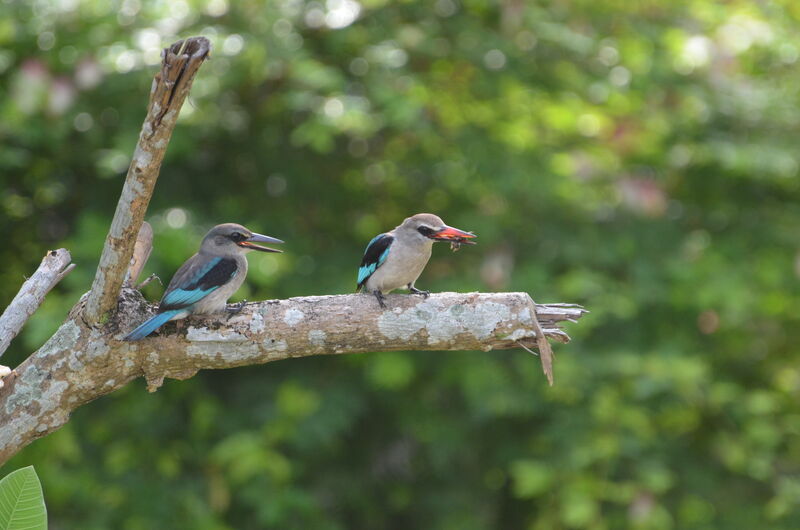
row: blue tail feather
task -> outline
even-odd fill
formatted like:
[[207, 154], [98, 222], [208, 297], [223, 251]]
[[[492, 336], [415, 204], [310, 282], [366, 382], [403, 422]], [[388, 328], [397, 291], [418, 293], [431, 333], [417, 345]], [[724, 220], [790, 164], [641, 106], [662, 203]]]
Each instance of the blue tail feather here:
[[126, 341], [134, 341], [142, 339], [149, 335], [154, 331], [180, 312], [179, 310], [172, 310], [158, 314], [146, 321], [123, 338]]

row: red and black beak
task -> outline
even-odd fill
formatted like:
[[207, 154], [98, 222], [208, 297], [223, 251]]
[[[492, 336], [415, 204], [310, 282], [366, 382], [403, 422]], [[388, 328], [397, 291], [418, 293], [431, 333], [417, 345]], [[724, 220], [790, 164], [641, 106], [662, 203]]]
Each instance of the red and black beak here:
[[436, 241], [454, 242], [464, 244], [474, 244], [477, 242], [469, 240], [477, 236], [473, 233], [464, 231], [456, 228], [450, 227], [445, 225], [444, 227], [432, 233], [429, 237]]
[[255, 233], [253, 233], [249, 238], [237, 243], [240, 247], [265, 252], [281, 253], [283, 251], [255, 244], [258, 243], [270, 243], [281, 244], [285, 242], [276, 238]]

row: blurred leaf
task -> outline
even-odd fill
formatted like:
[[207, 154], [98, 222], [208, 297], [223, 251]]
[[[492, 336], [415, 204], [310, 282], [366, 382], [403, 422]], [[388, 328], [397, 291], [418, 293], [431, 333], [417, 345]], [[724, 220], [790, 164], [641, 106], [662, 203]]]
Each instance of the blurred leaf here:
[[40, 482], [32, 465], [17, 470], [9, 474], [0, 481], [0, 528], [7, 530], [30, 530], [47, 528], [47, 514]]

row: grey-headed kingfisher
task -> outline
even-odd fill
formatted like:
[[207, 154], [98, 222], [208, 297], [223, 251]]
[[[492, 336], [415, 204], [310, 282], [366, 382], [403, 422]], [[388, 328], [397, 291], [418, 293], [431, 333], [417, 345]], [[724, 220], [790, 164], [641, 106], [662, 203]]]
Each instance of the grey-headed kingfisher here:
[[177, 271], [170, 282], [160, 302], [157, 314], [129, 333], [123, 340], [133, 341], [143, 339], [168, 321], [186, 318], [189, 314], [206, 314], [224, 310], [228, 300], [243, 283], [247, 274], [248, 266], [245, 254], [253, 250], [265, 252], [282, 252], [256, 243], [284, 243], [281, 240], [252, 232], [239, 224], [227, 223], [213, 227], [202, 240], [200, 251], [187, 260]]

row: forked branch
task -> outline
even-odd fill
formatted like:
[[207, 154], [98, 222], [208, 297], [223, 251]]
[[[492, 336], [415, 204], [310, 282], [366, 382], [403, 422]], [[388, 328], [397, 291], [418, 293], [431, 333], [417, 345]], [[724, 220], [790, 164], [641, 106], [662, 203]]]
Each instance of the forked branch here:
[[162, 52], [162, 70], [154, 77], [147, 113], [104, 247], [85, 310], [85, 319], [91, 323], [102, 322], [115, 307], [134, 251], [134, 246], [159, 174], [161, 164], [181, 108], [198, 70], [210, 53], [210, 43], [205, 37], [194, 37], [175, 43]]

